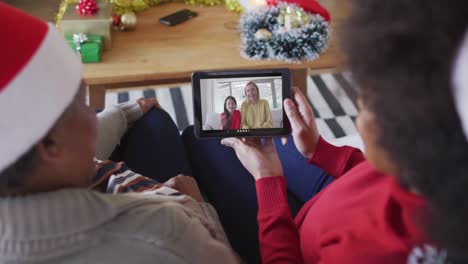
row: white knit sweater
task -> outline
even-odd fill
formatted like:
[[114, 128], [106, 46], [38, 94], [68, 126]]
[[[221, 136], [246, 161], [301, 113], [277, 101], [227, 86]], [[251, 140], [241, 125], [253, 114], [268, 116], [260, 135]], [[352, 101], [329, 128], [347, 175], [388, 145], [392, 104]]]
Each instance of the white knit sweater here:
[[[171, 197], [162, 195], [126, 194], [106, 194], [87, 189], [64, 189], [57, 191], [32, 195], [0, 198], [0, 263], [176, 263], [232, 263], [239, 262], [226, 240], [215, 210], [209, 204], [199, 203], [186, 196]], [[99, 115], [98, 141], [98, 158], [107, 158], [115, 145], [126, 130], [130, 123], [141, 116], [141, 110], [134, 105], [127, 104], [105, 112]]]

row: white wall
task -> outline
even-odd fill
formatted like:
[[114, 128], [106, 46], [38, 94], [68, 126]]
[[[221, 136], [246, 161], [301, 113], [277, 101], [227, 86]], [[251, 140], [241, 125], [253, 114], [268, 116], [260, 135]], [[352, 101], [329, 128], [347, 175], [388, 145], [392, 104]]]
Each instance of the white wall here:
[[216, 79], [201, 79], [200, 81], [201, 103], [202, 117], [202, 121], [203, 125], [206, 121], [206, 116], [208, 112], [212, 112], [213, 110], [213, 104], [214, 88], [216, 84]]
[[237, 78], [233, 78], [217, 79], [218, 82], [229, 82], [242, 81], [246, 81], [267, 80], [280, 78], [282, 77], [274, 76], [276, 77], [268, 76], [266, 77], [253, 77]]

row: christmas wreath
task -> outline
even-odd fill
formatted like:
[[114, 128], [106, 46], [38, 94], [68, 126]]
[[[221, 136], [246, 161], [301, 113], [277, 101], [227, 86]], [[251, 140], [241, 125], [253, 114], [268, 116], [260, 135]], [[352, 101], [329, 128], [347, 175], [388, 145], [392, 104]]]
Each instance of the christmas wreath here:
[[328, 21], [330, 17], [324, 17], [317, 13], [310, 13], [294, 3], [276, 3], [276, 5], [272, 5], [262, 8], [246, 12], [241, 18], [240, 22], [241, 36], [241, 55], [248, 59], [261, 60], [267, 59], [284, 60], [290, 62], [297, 62], [316, 59], [323, 52], [327, 49], [330, 33]]

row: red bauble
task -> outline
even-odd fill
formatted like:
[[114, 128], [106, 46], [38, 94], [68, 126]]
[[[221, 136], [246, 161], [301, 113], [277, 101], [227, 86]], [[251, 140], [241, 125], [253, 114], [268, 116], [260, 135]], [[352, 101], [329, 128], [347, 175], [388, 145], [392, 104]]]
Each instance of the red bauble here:
[[120, 15], [114, 14], [113, 17], [113, 26], [119, 26], [120, 22]]
[[80, 0], [76, 6], [76, 12], [80, 15], [91, 15], [97, 13], [99, 8], [96, 0]]

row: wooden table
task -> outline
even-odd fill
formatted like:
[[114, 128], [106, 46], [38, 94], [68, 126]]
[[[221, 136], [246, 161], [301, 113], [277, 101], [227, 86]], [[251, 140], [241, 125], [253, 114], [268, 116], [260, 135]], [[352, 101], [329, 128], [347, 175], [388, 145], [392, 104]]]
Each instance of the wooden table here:
[[[90, 104], [93, 108], [104, 108], [106, 89], [111, 89], [162, 84], [190, 82], [191, 72], [201, 70], [278, 68], [283, 67], [290, 68], [292, 72], [294, 85], [305, 89], [307, 84], [307, 68], [315, 69], [332, 68], [339, 66], [339, 57], [333, 36], [328, 50], [318, 60], [299, 64], [291, 64], [279, 61], [256, 61], [248, 60], [240, 56], [240, 34], [237, 29], [239, 18], [239, 14], [227, 11], [224, 6], [206, 7], [189, 6], [179, 3], [169, 3], [156, 6], [138, 14], [138, 23], [136, 31], [124, 32], [113, 32], [113, 45], [112, 50], [104, 52], [101, 63], [91, 64], [84, 64], [84, 79], [89, 86]], [[170, 28], [159, 23], [159, 18], [184, 8], [188, 8], [198, 13], [197, 17], [179, 25]], [[331, 11], [334, 26], [341, 20], [341, 13]]]

